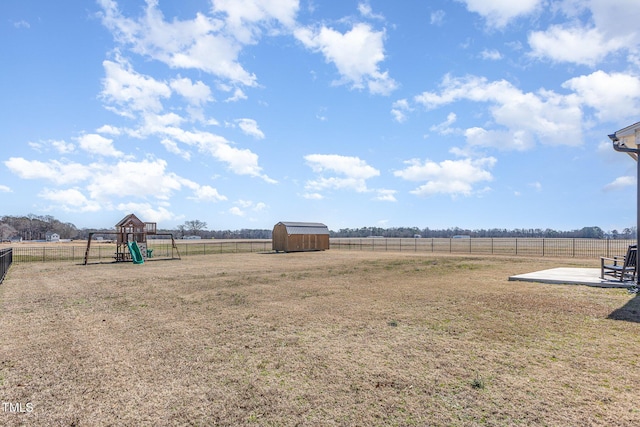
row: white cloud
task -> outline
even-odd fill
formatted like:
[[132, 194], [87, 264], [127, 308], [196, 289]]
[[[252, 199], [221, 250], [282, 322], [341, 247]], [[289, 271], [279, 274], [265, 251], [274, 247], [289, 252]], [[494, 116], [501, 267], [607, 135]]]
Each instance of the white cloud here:
[[502, 55], [498, 50], [492, 49], [485, 49], [480, 53], [480, 57], [483, 59], [488, 60], [492, 60], [494, 61], [502, 59]]
[[193, 69], [203, 71], [234, 82], [249, 86], [256, 86], [256, 77], [242, 68], [237, 59], [243, 44], [232, 34], [223, 33], [225, 25], [224, 21], [198, 13], [194, 19], [165, 21], [163, 14], [157, 7], [157, 1], [152, 0], [148, 1], [144, 16], [137, 19], [128, 18], [122, 15], [115, 0], [98, 0], [103, 9], [102, 22], [113, 34], [115, 38], [121, 45], [129, 47], [133, 52], [161, 61], [173, 68]]
[[447, 119], [443, 122], [439, 124], [431, 126], [429, 130], [437, 132], [440, 134], [444, 135], [453, 133], [455, 131], [450, 126], [455, 123], [457, 119], [457, 115], [452, 112], [447, 115]]
[[518, 150], [522, 151], [530, 149], [535, 145], [533, 135], [525, 130], [489, 130], [479, 127], [473, 127], [465, 130], [464, 134], [470, 146], [476, 146], [491, 147], [503, 150]]
[[367, 88], [372, 94], [389, 94], [397, 87], [397, 83], [385, 72], [380, 71], [379, 63], [385, 60], [384, 45], [385, 31], [374, 31], [368, 24], [358, 23], [353, 26], [351, 30], [343, 34], [331, 28], [323, 26], [318, 30], [309, 28], [299, 28], [294, 33], [296, 38], [308, 48], [323, 54], [327, 62], [333, 63], [342, 77], [336, 84], [350, 83], [353, 88], [360, 89]]
[[233, 215], [242, 217], [245, 216], [245, 212], [240, 208], [236, 206], [229, 208], [228, 212]]
[[243, 132], [244, 133], [257, 139], [264, 139], [265, 137], [264, 133], [259, 129], [257, 122], [253, 119], [246, 118], [242, 118], [235, 121]]
[[[187, 197], [193, 200], [211, 202], [223, 201], [227, 199], [215, 189], [207, 185], [200, 185], [166, 170], [167, 164], [164, 160], [120, 161], [114, 164], [98, 163], [87, 165], [60, 162], [53, 160], [48, 162], [30, 161], [20, 158], [12, 158], [4, 163], [12, 172], [25, 179], [43, 179], [59, 186], [75, 185], [71, 188], [51, 189], [44, 189], [38, 196], [55, 203], [57, 207], [68, 211], [93, 212], [103, 209], [113, 209], [113, 203], [119, 199], [128, 198], [154, 199], [162, 203], [167, 200], [176, 192], [185, 188], [193, 191], [193, 197]], [[171, 219], [172, 215], [165, 209], [152, 208], [149, 204], [149, 212], [158, 218]]]
[[70, 189], [58, 190], [45, 189], [38, 194], [39, 197], [52, 202], [58, 207], [67, 211], [92, 212], [97, 212], [103, 209], [103, 205], [87, 198], [80, 190], [73, 188]]
[[52, 149], [61, 154], [67, 154], [74, 153], [76, 148], [74, 144], [65, 142], [64, 140], [48, 140], [44, 141], [35, 142], [31, 141], [27, 143], [29, 147], [36, 151], [40, 153], [47, 151], [49, 147], [54, 148]]
[[253, 202], [240, 199], [235, 202], [237, 205], [243, 208], [247, 208], [251, 206], [252, 206]]
[[303, 198], [310, 200], [320, 200], [324, 199], [324, 196], [322, 194], [318, 193], [305, 193], [301, 196], [303, 196]]
[[91, 176], [91, 166], [87, 166], [77, 163], [64, 163], [54, 160], [48, 162], [32, 161], [19, 157], [12, 157], [3, 163], [13, 173], [24, 179], [44, 179], [52, 182], [58, 185], [62, 185], [80, 182]]
[[0, 192], [12, 192], [11, 188], [8, 186], [0, 184]]
[[[263, 173], [258, 163], [258, 156], [249, 150], [234, 147], [224, 137], [207, 132], [197, 131], [186, 131], [178, 127], [186, 120], [174, 112], [163, 114], [161, 99], [170, 96], [172, 88], [190, 100], [191, 104], [196, 105], [209, 99], [210, 93], [208, 86], [198, 83], [193, 84], [189, 79], [173, 79], [171, 86], [150, 77], [143, 76], [134, 71], [126, 61], [115, 62], [105, 61], [107, 76], [104, 81], [103, 99], [115, 106], [114, 111], [132, 118], [139, 114], [143, 124], [137, 129], [128, 131], [130, 136], [143, 139], [152, 136], [157, 136], [166, 149], [185, 158], [190, 158], [190, 153], [178, 146], [178, 142], [197, 147], [199, 151], [206, 153], [218, 160], [227, 163], [234, 173], [259, 177], [268, 182], [276, 182]], [[255, 137], [264, 137], [261, 131], [249, 121], [242, 121], [241, 126], [244, 132], [249, 132]]]
[[534, 190], [538, 192], [542, 191], [542, 184], [539, 182], [532, 182], [534, 183], [530, 183], [529, 186], [534, 189]]
[[396, 190], [386, 189], [380, 189], [376, 190], [377, 195], [374, 199], [374, 200], [381, 201], [396, 202], [397, 200], [395, 196], [397, 192]]
[[86, 134], [77, 138], [80, 148], [92, 154], [110, 157], [121, 157], [125, 154], [114, 148], [112, 139], [109, 139], [97, 134]]
[[384, 20], [385, 18], [383, 15], [374, 13], [369, 3], [359, 3], [358, 6], [358, 10], [361, 15], [366, 18], [371, 19]]
[[87, 186], [91, 198], [97, 200], [107, 200], [113, 197], [144, 197], [162, 199], [168, 199], [171, 194], [181, 189], [184, 184], [184, 180], [175, 174], [166, 172], [167, 162], [159, 159], [152, 161], [148, 160], [138, 161], [121, 161], [115, 164], [94, 168], [91, 181]]
[[120, 128], [110, 125], [104, 125], [99, 128], [95, 131], [101, 134], [106, 134], [116, 136], [123, 134]]
[[577, 2], [580, 4], [588, 7], [591, 12], [595, 26], [603, 31], [608, 35], [615, 37], [620, 36], [627, 37], [625, 36], [635, 35], [635, 44], [640, 36], [637, 30], [637, 24], [638, 18], [637, 13], [630, 13], [630, 11], [636, 11], [638, 4], [636, 0], [591, 0], [588, 2]]
[[582, 113], [578, 97], [571, 95], [564, 96], [542, 89], [535, 93], [523, 92], [505, 80], [489, 82], [486, 78], [474, 76], [458, 78], [448, 75], [443, 78], [440, 92], [424, 92], [413, 99], [428, 109], [432, 109], [462, 100], [491, 103], [489, 111], [494, 122], [502, 128], [486, 129], [479, 127], [469, 128], [465, 133], [470, 144], [497, 147], [503, 149], [525, 149], [532, 146], [534, 139], [543, 144], [568, 145], [578, 145], [582, 143]]
[[412, 110], [409, 103], [406, 99], [401, 99], [396, 101], [392, 104], [392, 108], [391, 113], [394, 118], [394, 120], [400, 123], [405, 122], [407, 118], [406, 114]]
[[149, 121], [145, 126], [144, 135], [159, 135], [164, 146], [173, 153], [185, 156], [185, 152], [175, 143], [179, 142], [197, 148], [200, 152], [208, 154], [217, 160], [228, 164], [230, 170], [239, 175], [247, 175], [261, 178], [267, 182], [273, 183], [277, 182], [261, 172], [262, 168], [258, 165], [258, 155], [247, 149], [235, 148], [225, 137], [204, 131], [187, 131], [179, 127], [169, 125], [165, 126], [161, 121], [157, 122], [160, 116], [148, 116]]
[[224, 12], [226, 15], [226, 24], [228, 31], [232, 34], [234, 38], [246, 44], [252, 44], [261, 33], [261, 29], [260, 24], [264, 24], [271, 33], [276, 30], [276, 22], [282, 25], [286, 28], [292, 28], [295, 24], [296, 16], [299, 9], [299, 0], [213, 0], [213, 9], [218, 12]]
[[148, 76], [144, 76], [134, 71], [129, 63], [121, 59], [117, 62], [105, 60], [103, 64], [106, 76], [103, 80], [103, 88], [101, 96], [106, 102], [113, 105], [113, 111], [123, 116], [134, 117], [134, 112], [160, 112], [163, 108], [161, 98], [168, 98], [171, 94], [171, 88], [166, 84]]
[[237, 205], [229, 209], [228, 212], [235, 216], [239, 216], [243, 217], [252, 212], [257, 213], [261, 212], [267, 209], [267, 205], [261, 201], [256, 203], [252, 201], [240, 199], [233, 203]]
[[533, 13], [537, 8], [543, 4], [543, 0], [520, 0], [516, 1], [510, 0], [457, 0], [466, 4], [468, 10], [477, 13], [487, 20], [488, 25], [499, 28], [503, 27], [516, 18]]
[[186, 160], [191, 160], [191, 154], [188, 150], [183, 150], [179, 147], [177, 143], [169, 139], [161, 139], [161, 143], [165, 148], [169, 152], [177, 155], [181, 157]]
[[133, 132], [133, 136], [141, 138], [163, 132], [167, 129], [177, 128], [186, 120], [181, 116], [172, 112], [173, 113], [161, 114], [145, 114], [141, 117], [143, 122], [140, 128]]
[[224, 201], [228, 198], [225, 196], [220, 194], [217, 189], [207, 185], [202, 186], [198, 186], [194, 191], [194, 197], [190, 197], [190, 199], [201, 201], [212, 202]]
[[121, 203], [116, 206], [116, 209], [124, 214], [134, 212], [144, 221], [161, 223], [161, 222], [173, 220], [178, 217], [163, 206], [157, 206], [155, 207], [148, 203], [128, 202], [130, 203]]
[[556, 25], [545, 31], [532, 32], [527, 39], [532, 49], [531, 56], [542, 59], [547, 58], [556, 62], [567, 62], [592, 66], [600, 62], [609, 54], [627, 47], [631, 41], [629, 37], [620, 37], [610, 38], [597, 28], [587, 28], [580, 26], [569, 27]]
[[220, 161], [227, 163], [232, 171], [237, 174], [259, 177], [268, 182], [274, 183], [277, 182], [262, 173], [262, 169], [258, 164], [258, 155], [247, 149], [241, 149], [231, 146], [229, 142], [221, 136], [206, 132], [195, 131], [191, 132], [178, 128], [167, 127], [162, 131], [168, 136], [183, 143], [196, 146], [202, 152], [208, 153]]
[[67, 141], [61, 140], [54, 140], [50, 141], [51, 146], [59, 153], [62, 154], [68, 154], [74, 152], [75, 148], [74, 144], [70, 143], [65, 142]]
[[573, 78], [563, 83], [562, 87], [575, 91], [582, 103], [596, 110], [596, 115], [600, 120], [609, 121], [624, 121], [633, 117], [637, 117], [637, 113], [640, 109], [640, 77], [633, 75], [621, 73], [608, 73], [599, 70], [589, 75], [584, 75]]
[[[379, 171], [369, 165], [364, 161], [357, 157], [353, 157], [337, 155], [310, 154], [305, 156], [304, 158], [313, 171], [320, 175], [317, 179], [313, 180], [307, 181], [305, 189], [318, 191], [332, 189], [346, 189], [361, 192], [369, 191], [366, 184], [366, 180], [380, 175]], [[325, 173], [338, 176], [334, 176], [324, 177]]]
[[443, 24], [446, 13], [442, 10], [437, 10], [430, 13], [430, 24], [438, 26], [440, 26]]
[[244, 100], [248, 98], [246, 94], [239, 88], [236, 88], [234, 91], [232, 96], [225, 99], [225, 102], [236, 102], [242, 100]]
[[13, 26], [18, 29], [29, 29], [30, 27], [29, 21], [21, 20], [19, 21], [13, 21]]
[[205, 103], [213, 100], [210, 87], [200, 81], [193, 83], [189, 78], [175, 78], [170, 83], [171, 88], [186, 99], [189, 104], [199, 106]]
[[404, 170], [395, 171], [394, 175], [403, 179], [416, 182], [427, 181], [410, 193], [420, 196], [428, 196], [438, 194], [448, 194], [452, 196], [469, 196], [478, 191], [474, 189], [474, 185], [483, 182], [492, 181], [493, 177], [489, 171], [497, 161], [493, 156], [477, 159], [449, 160], [438, 163], [428, 160], [423, 162], [418, 159], [409, 160], [404, 163], [408, 165]]
[[612, 182], [604, 186], [603, 189], [605, 191], [615, 191], [623, 189], [629, 187], [635, 187], [636, 183], [636, 177], [632, 176], [622, 176], [617, 178]]

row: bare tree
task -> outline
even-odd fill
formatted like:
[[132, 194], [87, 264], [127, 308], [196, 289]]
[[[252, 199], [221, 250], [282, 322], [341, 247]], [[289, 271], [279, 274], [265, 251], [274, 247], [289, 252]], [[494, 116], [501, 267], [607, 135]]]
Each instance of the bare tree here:
[[13, 237], [17, 234], [17, 230], [13, 227], [8, 224], [2, 223], [0, 223], [0, 240], [7, 240]]
[[199, 235], [199, 234], [201, 230], [205, 230], [207, 227], [207, 223], [199, 220], [192, 220], [190, 221], [185, 221], [184, 227], [187, 230], [192, 234], [195, 235]]

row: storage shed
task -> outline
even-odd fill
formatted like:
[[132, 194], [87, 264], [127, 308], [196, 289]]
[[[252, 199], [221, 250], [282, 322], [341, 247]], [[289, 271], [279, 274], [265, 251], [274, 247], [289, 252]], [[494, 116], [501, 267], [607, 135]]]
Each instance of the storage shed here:
[[327, 226], [321, 223], [297, 222], [279, 222], [274, 226], [272, 234], [272, 249], [278, 252], [314, 251], [325, 250], [329, 250], [329, 231]]

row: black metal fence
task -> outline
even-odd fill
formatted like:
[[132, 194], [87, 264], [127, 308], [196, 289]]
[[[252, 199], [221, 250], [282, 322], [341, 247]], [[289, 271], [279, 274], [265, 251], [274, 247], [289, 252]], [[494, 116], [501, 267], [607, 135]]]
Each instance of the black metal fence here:
[[637, 243], [633, 240], [583, 239], [578, 238], [332, 238], [331, 243], [331, 250], [387, 251], [474, 254], [512, 255], [538, 257], [595, 258], [626, 254], [628, 246]]
[[[204, 255], [226, 253], [259, 252], [271, 251], [271, 240], [207, 240], [185, 243], [176, 241], [176, 248], [173, 247], [170, 240], [154, 239], [147, 242], [147, 249], [152, 250], [152, 259], [165, 259], [179, 256]], [[40, 246], [23, 245], [14, 247], [13, 262], [18, 263], [66, 261], [71, 262], [83, 263], [87, 245], [68, 245], [52, 243]], [[95, 242], [91, 245], [87, 260], [90, 263], [115, 261], [116, 243], [106, 243], [96, 244]]]
[[[350, 251], [374, 251], [436, 253], [519, 256], [580, 258], [585, 259], [626, 254], [629, 245], [635, 244], [635, 240], [626, 240], [542, 238], [405, 238], [331, 238], [330, 243], [331, 250]], [[271, 239], [243, 240], [224, 240], [220, 239], [184, 242], [176, 241], [177, 251], [182, 256], [218, 254], [224, 253], [271, 252]], [[13, 247], [12, 260], [16, 263], [64, 261], [83, 263], [86, 245], [59, 245], [54, 243], [40, 246], [23, 245]], [[89, 262], [109, 262], [114, 260], [115, 244], [92, 244], [88, 258]], [[153, 258], [173, 258], [174, 251], [170, 241], [154, 240], [148, 241], [148, 249], [153, 249]]]
[[0, 283], [2, 283], [13, 261], [13, 248], [5, 248], [0, 250]]

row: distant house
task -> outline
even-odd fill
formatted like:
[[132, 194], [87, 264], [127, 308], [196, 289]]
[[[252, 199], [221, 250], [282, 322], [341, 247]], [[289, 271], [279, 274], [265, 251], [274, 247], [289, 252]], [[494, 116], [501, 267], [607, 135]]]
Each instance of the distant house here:
[[272, 249], [278, 252], [316, 251], [329, 249], [329, 231], [327, 226], [321, 223], [293, 222], [279, 222], [274, 226], [272, 234]]
[[46, 241], [52, 242], [56, 242], [60, 241], [60, 237], [59, 234], [55, 233], [47, 233], [45, 237], [46, 237]]
[[193, 235], [186, 235], [188, 236], [183, 236], [183, 239], [188, 240], [200, 240], [201, 238], [201, 236]]

